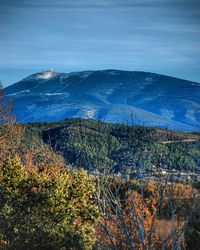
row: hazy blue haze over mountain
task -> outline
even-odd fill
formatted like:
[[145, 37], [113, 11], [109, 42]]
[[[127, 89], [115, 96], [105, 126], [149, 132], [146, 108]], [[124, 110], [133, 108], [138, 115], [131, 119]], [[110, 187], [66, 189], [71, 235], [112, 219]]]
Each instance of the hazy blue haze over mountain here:
[[167, 76], [152, 73], [135, 71], [105, 70], [99, 71], [88, 71], [69, 73], [60, 73], [49, 71], [42, 72], [34, 74], [10, 86], [5, 89], [7, 95], [13, 98], [15, 102], [15, 113], [19, 122], [48, 121], [58, 121], [66, 118], [77, 117], [99, 119], [107, 122], [137, 124], [157, 126], [186, 131], [200, 130], [200, 83], [193, 82]]

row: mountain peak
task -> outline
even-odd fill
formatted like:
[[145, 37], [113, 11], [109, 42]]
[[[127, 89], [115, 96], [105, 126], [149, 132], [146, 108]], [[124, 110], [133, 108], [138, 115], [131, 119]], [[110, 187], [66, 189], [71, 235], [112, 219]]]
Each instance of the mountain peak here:
[[37, 78], [46, 79], [48, 79], [58, 74], [57, 72], [54, 72], [51, 70], [47, 71], [44, 71], [37, 75]]
[[57, 75], [58, 74], [60, 73], [56, 72], [55, 72], [51, 69], [49, 70], [47, 70], [33, 74], [23, 79], [24, 80], [33, 80], [42, 79], [46, 80], [44, 79], [49, 79]]
[[14, 108], [18, 121], [22, 122], [41, 121], [55, 121], [64, 119], [68, 117], [83, 117], [97, 119], [101, 117], [104, 121], [118, 123], [143, 124], [150, 126], [158, 126], [187, 131], [200, 130], [200, 104], [199, 100], [200, 92], [200, 84], [193, 82], [176, 78], [148, 72], [111, 70], [88, 71], [65, 73], [59, 73], [52, 70], [43, 71], [32, 75], [6, 88], [5, 92], [15, 100], [15, 106]]

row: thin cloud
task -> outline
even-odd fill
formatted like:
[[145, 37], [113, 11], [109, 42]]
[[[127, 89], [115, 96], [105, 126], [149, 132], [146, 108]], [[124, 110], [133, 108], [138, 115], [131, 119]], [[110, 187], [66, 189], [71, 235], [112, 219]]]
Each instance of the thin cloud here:
[[71, 70], [106, 68], [131, 69], [144, 70], [156, 72], [158, 71], [167, 74], [173, 73], [183, 78], [200, 79], [199, 71], [196, 66], [200, 64], [200, 16], [199, 12], [200, 6], [200, 0], [83, 0], [42, 0], [38, 1], [24, 0], [0, 0], [0, 67], [3, 69], [13, 69], [22, 71], [24, 68], [33, 70], [53, 64], [58, 71], [64, 69]]

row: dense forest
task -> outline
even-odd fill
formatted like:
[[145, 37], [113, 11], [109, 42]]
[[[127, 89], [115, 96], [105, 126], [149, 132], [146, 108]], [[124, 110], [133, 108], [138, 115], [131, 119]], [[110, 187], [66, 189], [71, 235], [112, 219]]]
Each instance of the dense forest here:
[[36, 151], [44, 150], [51, 151], [63, 158], [66, 163], [76, 167], [82, 167], [87, 170], [92, 171], [98, 168], [99, 161], [102, 167], [108, 164], [112, 164], [115, 172], [143, 168], [150, 171], [153, 165], [161, 165], [168, 169], [174, 169], [186, 171], [194, 171], [198, 172], [200, 169], [200, 135], [193, 133], [185, 133], [150, 127], [120, 125], [110, 124], [88, 119], [68, 119], [60, 122], [48, 123], [41, 123], [19, 124], [14, 125], [20, 133], [20, 140], [18, 149], [23, 152], [32, 150]]

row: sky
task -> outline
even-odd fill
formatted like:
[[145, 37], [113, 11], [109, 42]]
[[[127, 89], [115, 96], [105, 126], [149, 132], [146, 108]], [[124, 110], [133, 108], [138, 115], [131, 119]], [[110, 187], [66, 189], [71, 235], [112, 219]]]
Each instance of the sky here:
[[200, 82], [200, 0], [33, 0], [0, 0], [0, 79], [4, 86], [12, 84], [31, 74], [52, 68], [58, 72], [66, 72], [87, 70], [110, 69], [145, 71], [168, 75]]

